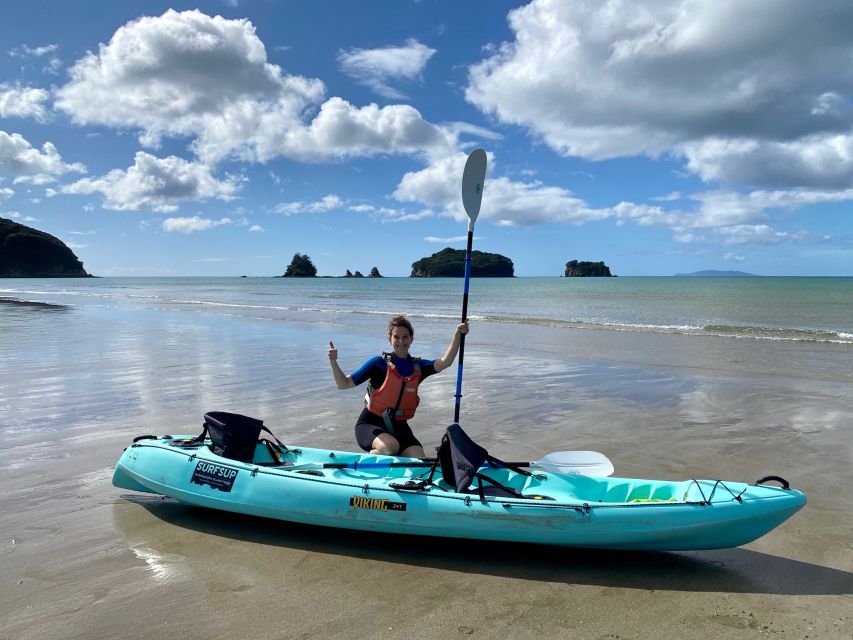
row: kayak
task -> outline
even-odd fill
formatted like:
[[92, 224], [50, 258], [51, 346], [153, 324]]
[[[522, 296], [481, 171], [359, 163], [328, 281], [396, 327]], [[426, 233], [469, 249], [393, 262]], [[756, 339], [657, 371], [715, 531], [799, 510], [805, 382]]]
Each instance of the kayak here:
[[[276, 449], [259, 442], [250, 463], [218, 456], [211, 449], [211, 441], [187, 436], [143, 436], [126, 449], [116, 465], [112, 482], [118, 488], [167, 496], [186, 504], [297, 523], [378, 532], [593, 548], [645, 550], [694, 550], [732, 547], [749, 543], [783, 523], [807, 503], [804, 493], [784, 486], [700, 479], [673, 481], [590, 476], [532, 468], [528, 475], [506, 468], [480, 468], [472, 485], [462, 493], [440, 476], [432, 477], [428, 460], [309, 448]], [[496, 496], [478, 489], [485, 476], [513, 493]]]

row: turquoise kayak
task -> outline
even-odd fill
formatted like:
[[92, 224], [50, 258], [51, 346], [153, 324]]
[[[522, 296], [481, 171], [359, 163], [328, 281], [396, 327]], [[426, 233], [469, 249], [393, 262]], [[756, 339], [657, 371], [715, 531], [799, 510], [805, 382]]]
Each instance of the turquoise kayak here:
[[481, 473], [516, 491], [521, 497], [478, 495], [476, 483], [462, 494], [439, 477], [431, 483], [423, 483], [431, 465], [423, 460], [309, 448], [289, 449], [279, 453], [259, 442], [252, 462], [241, 462], [213, 454], [209, 440], [200, 443], [187, 436], [146, 436], [129, 445], [116, 465], [112, 483], [119, 488], [168, 496], [186, 504], [292, 522], [368, 531], [595, 548], [650, 550], [694, 550], [732, 547], [748, 543], [779, 526], [807, 503], [804, 493], [786, 487], [713, 480], [668, 481], [589, 476], [534, 470], [530, 476], [504, 468], [480, 469]]

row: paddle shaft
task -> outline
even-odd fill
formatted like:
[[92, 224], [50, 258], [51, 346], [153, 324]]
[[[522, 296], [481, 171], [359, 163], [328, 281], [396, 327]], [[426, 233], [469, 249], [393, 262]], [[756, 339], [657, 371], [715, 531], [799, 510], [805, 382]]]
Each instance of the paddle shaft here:
[[[473, 223], [468, 229], [465, 263], [462, 318], [462, 323], [467, 322], [467, 314], [471, 265], [471, 260], [473, 240]], [[464, 359], [465, 333], [460, 335], [460, 344], [458, 356], [457, 381], [456, 386], [454, 418], [454, 423], [458, 423], [460, 414], [463, 367]]]

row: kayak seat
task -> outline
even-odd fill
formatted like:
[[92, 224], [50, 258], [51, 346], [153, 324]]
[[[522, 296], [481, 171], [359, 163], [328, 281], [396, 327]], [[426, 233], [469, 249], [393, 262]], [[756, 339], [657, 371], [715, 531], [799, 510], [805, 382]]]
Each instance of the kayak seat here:
[[[525, 476], [531, 476], [531, 473], [489, 455], [487, 450], [474, 442], [462, 429], [458, 424], [452, 424], [447, 428], [443, 437], [427, 482], [431, 482], [436, 470], [440, 467], [442, 479], [458, 493], [478, 493], [483, 502], [487, 495], [524, 499], [522, 493], [480, 472], [487, 463], [490, 468], [501, 468]], [[469, 489], [476, 479], [476, 489]]]

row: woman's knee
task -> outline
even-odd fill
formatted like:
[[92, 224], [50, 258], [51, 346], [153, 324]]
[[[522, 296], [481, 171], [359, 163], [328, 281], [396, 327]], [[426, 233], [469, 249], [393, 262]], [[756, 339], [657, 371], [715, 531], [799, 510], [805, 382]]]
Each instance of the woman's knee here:
[[396, 455], [399, 451], [399, 442], [392, 436], [388, 434], [380, 434], [373, 440], [371, 453], [383, 455]]

